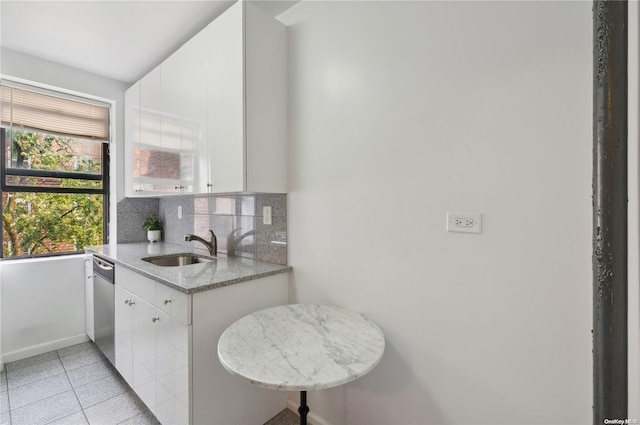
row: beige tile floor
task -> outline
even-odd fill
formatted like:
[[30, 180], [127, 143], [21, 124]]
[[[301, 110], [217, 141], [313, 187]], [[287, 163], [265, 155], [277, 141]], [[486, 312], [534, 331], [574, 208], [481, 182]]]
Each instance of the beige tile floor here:
[[[115, 425], [119, 424], [134, 425], [160, 424], [157, 420], [92, 342], [87, 342], [6, 364], [5, 370], [0, 373], [0, 389], [1, 425]], [[295, 425], [299, 418], [292, 412], [285, 410], [269, 421], [267, 425]]]

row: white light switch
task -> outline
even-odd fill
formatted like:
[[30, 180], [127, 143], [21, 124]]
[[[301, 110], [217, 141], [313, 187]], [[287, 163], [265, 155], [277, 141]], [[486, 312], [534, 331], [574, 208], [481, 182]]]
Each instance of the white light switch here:
[[180, 204], [178, 207], [178, 219], [182, 219], [182, 207]]
[[263, 206], [263, 224], [268, 225], [272, 225], [272, 207], [270, 206]]

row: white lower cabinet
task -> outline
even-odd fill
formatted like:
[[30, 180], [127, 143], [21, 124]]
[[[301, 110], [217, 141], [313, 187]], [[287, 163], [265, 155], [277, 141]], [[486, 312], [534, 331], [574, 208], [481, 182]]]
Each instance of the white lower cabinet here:
[[115, 309], [115, 363], [116, 368], [128, 384], [133, 388], [133, 308], [128, 304], [137, 298], [129, 292], [125, 290], [119, 285], [115, 285], [115, 293], [114, 297]]
[[148, 294], [155, 293], [156, 282], [132, 272], [119, 270], [118, 280], [124, 280], [124, 285], [116, 284], [115, 293], [115, 328], [116, 368], [142, 400], [163, 424], [189, 424], [189, 338], [190, 326], [182, 323], [153, 304], [131, 292], [122, 286]]
[[210, 425], [245, 425], [251, 423], [264, 423], [286, 407], [287, 393], [257, 387], [229, 374], [220, 364], [217, 357], [217, 342], [222, 332], [234, 321], [251, 312], [276, 305], [287, 304], [287, 274], [276, 275], [189, 295], [180, 292], [123, 267], [119, 267], [115, 289], [115, 336], [116, 368], [163, 425], [205, 424]]
[[157, 338], [156, 355], [156, 389], [157, 401], [156, 416], [162, 424], [173, 424], [188, 423], [189, 415], [189, 333], [190, 327], [182, 324], [171, 316], [157, 309], [158, 320], [156, 331]]
[[156, 341], [156, 325], [154, 321], [157, 315], [155, 307], [137, 296], [132, 296], [134, 304], [129, 306], [133, 310], [132, 325], [132, 352], [133, 364], [132, 368], [133, 378], [133, 389], [141, 398], [154, 414], [156, 413]]

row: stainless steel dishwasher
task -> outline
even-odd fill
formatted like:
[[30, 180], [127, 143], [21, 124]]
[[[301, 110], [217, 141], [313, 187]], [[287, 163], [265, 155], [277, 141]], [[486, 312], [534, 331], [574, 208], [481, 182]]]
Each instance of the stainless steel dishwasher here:
[[113, 263], [103, 258], [93, 255], [93, 271], [94, 277], [93, 281], [94, 295], [94, 324], [95, 342], [98, 347], [115, 367], [115, 350], [114, 343], [115, 327], [114, 282], [115, 268]]

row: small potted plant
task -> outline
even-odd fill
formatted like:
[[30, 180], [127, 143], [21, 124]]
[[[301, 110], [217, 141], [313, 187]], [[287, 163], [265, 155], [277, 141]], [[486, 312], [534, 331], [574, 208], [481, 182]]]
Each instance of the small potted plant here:
[[161, 239], [162, 223], [156, 214], [152, 214], [147, 216], [143, 223], [143, 227], [147, 232], [147, 237], [150, 243], [162, 240]]

